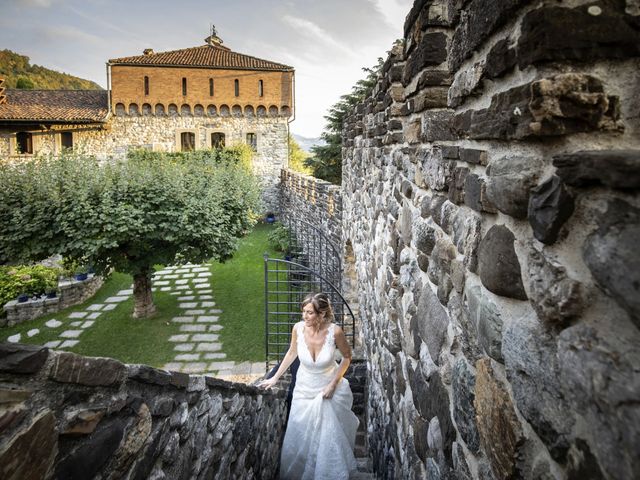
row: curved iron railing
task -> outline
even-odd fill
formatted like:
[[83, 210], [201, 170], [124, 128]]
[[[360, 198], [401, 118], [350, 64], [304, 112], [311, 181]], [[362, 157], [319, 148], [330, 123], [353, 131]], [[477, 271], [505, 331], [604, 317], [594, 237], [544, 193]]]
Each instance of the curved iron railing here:
[[328, 294], [334, 310], [334, 322], [342, 327], [350, 344], [355, 346], [355, 316], [336, 284], [325, 276], [306, 265], [292, 260], [272, 258], [265, 254], [264, 259], [265, 291], [265, 345], [267, 369], [276, 365], [284, 356], [290, 344], [290, 336], [293, 325], [302, 319], [300, 305], [305, 296], [311, 292], [324, 292]]

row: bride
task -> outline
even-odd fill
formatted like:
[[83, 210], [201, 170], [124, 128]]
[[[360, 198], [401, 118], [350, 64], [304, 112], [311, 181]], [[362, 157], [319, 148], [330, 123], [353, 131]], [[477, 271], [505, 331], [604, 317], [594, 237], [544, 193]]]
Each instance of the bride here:
[[[353, 399], [348, 381], [343, 377], [351, 362], [351, 349], [341, 328], [331, 322], [333, 313], [329, 298], [324, 292], [308, 295], [302, 303], [303, 321], [296, 324], [292, 330], [291, 345], [278, 370], [273, 377], [260, 383], [259, 387], [272, 388], [297, 356], [300, 361], [290, 414], [281, 453], [280, 479], [295, 480], [348, 479], [350, 472], [357, 470], [353, 450], [358, 420], [351, 410]], [[338, 365], [333, 357], [337, 346], [342, 355], [342, 360]]]

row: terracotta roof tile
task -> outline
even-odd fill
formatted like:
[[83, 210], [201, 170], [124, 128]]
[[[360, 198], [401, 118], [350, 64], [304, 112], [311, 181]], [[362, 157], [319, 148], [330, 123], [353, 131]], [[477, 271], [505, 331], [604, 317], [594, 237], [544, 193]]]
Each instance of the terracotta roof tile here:
[[285, 71], [292, 71], [293, 67], [234, 52], [225, 47], [209, 45], [165, 52], [152, 53], [144, 55], [111, 59], [109, 63], [117, 65], [174, 66], [182, 66], [216, 68]]
[[105, 122], [108, 114], [108, 92], [104, 90], [6, 90], [6, 103], [0, 104], [0, 121], [34, 121], [69, 122], [73, 123], [80, 122]]

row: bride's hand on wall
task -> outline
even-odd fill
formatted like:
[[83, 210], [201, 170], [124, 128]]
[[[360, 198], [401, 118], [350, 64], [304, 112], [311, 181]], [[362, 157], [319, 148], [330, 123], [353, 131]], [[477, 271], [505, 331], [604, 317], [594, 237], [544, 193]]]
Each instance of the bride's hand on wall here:
[[257, 387], [267, 389], [271, 389], [277, 383], [277, 379], [276, 379], [272, 377], [272, 378], [264, 380], [260, 382], [256, 385]]

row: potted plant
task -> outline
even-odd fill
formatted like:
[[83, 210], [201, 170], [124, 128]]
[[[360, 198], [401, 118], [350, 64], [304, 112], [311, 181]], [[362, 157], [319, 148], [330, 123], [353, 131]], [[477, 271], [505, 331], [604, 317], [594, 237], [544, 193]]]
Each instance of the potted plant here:
[[265, 216], [265, 222], [269, 224], [273, 224], [275, 221], [275, 214], [271, 212], [267, 212]]
[[85, 266], [81, 266], [76, 269], [74, 275], [75, 279], [79, 281], [83, 281], [87, 280], [88, 276], [88, 268]]
[[26, 293], [21, 293], [17, 298], [18, 303], [24, 303], [28, 301], [29, 299], [29, 295]]

